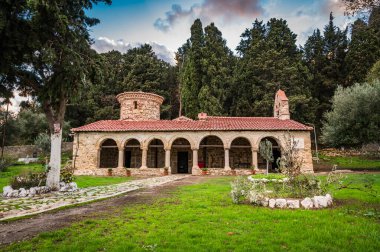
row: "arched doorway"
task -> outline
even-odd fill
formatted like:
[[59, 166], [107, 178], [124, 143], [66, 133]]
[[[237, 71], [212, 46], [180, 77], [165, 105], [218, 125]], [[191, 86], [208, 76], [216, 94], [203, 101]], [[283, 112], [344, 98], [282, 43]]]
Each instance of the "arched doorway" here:
[[172, 173], [191, 173], [192, 161], [192, 154], [191, 145], [189, 141], [187, 139], [183, 138], [178, 138], [172, 143], [171, 150], [171, 159], [170, 164], [172, 169]]
[[209, 168], [223, 168], [224, 166], [224, 146], [222, 141], [219, 137], [213, 136], [206, 136], [201, 142], [199, 148], [199, 154], [198, 152], [199, 158], [199, 166], [200, 168], [204, 167]]
[[126, 142], [124, 149], [124, 167], [129, 168], [140, 168], [142, 163], [142, 151], [140, 147], [140, 142], [136, 139], [131, 139]]
[[233, 140], [231, 144], [230, 151], [230, 167], [233, 168], [250, 168], [252, 165], [252, 151], [250, 142], [245, 138], [241, 137], [238, 137]]
[[101, 145], [100, 149], [99, 162], [99, 168], [116, 168], [118, 165], [118, 147], [116, 141], [112, 139], [106, 139]]
[[[273, 162], [269, 162], [269, 171], [270, 173], [274, 173], [279, 172], [277, 160], [281, 157], [281, 148], [278, 142], [275, 138], [271, 137], [266, 137], [262, 139], [261, 139], [260, 143], [266, 140], [270, 141], [272, 144]], [[259, 153], [258, 161], [258, 165], [260, 169], [266, 169], [266, 161]]]
[[164, 145], [162, 141], [158, 139], [155, 139], [151, 140], [148, 146], [147, 161], [147, 167], [152, 168], [163, 168], [165, 165], [165, 154]]

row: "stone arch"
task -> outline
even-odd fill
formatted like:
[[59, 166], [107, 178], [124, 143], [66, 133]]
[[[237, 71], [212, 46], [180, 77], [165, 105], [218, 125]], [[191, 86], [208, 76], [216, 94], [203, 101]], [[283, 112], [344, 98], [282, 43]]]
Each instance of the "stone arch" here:
[[231, 142], [229, 146], [229, 155], [230, 167], [235, 168], [250, 168], [252, 165], [252, 145], [248, 138], [244, 137], [239, 137], [239, 136], [234, 138]]
[[150, 168], [163, 168], [165, 165], [165, 144], [162, 139], [158, 138], [153, 138], [148, 141], [150, 142], [147, 142], [147, 167]]
[[228, 146], [227, 143], [229, 141], [225, 140], [222, 140], [226, 138], [219, 134], [209, 134], [205, 135], [198, 139], [196, 147], [200, 148], [201, 143], [205, 138], [210, 137], [216, 137], [220, 139], [222, 143], [224, 148], [226, 148]]
[[215, 168], [223, 168], [224, 166], [224, 158], [225, 160], [224, 151], [225, 146], [221, 137], [213, 134], [214, 135], [208, 135], [203, 137], [200, 141], [198, 146], [199, 146], [198, 156], [199, 164], [200, 167]]
[[98, 149], [99, 151], [101, 147], [104, 142], [105, 141], [109, 139], [111, 139], [115, 141], [117, 145], [118, 148], [121, 149], [122, 149], [123, 144], [122, 146], [120, 143], [121, 142], [112, 137], [108, 136], [105, 135], [105, 136], [100, 137], [97, 141], [95, 146], [96, 146], [97, 151]]
[[197, 147], [193, 138], [187, 135], [181, 135], [183, 136], [176, 135], [172, 137], [168, 142], [168, 148], [172, 148], [174, 142], [178, 139], [185, 139], [190, 143], [191, 149], [194, 149], [198, 147], [198, 145]]
[[255, 145], [254, 143], [253, 148], [257, 149], [257, 150], [259, 149], [259, 145], [262, 139], [263, 140], [265, 138], [271, 138], [275, 140], [281, 149], [282, 145], [283, 146], [282, 142], [279, 137], [275, 136], [272, 134], [263, 134], [259, 136], [255, 142]]
[[109, 139], [102, 139], [98, 154], [98, 167], [101, 168], [116, 168], [118, 165], [118, 160], [119, 148], [116, 141], [111, 138], [107, 138]]
[[141, 147], [142, 145], [140, 141], [136, 138], [129, 138], [125, 141], [124, 146], [124, 167], [129, 168], [140, 168], [142, 164], [142, 151]]
[[193, 156], [192, 150], [192, 146], [190, 141], [184, 137], [176, 137], [173, 142], [170, 143], [170, 151], [171, 153], [170, 158], [170, 162], [171, 172], [174, 173], [191, 173], [192, 165], [192, 154]]
[[121, 140], [121, 145], [124, 149], [125, 147], [125, 146], [128, 142], [129, 141], [134, 139], [138, 141], [140, 144], [140, 148], [144, 148], [143, 147], [144, 140], [140, 137], [132, 136], [129, 136], [125, 137], [125, 138]]
[[[273, 148], [273, 155], [274, 159], [272, 163], [271, 161], [269, 164], [269, 172], [278, 172], [278, 170], [277, 159], [281, 157], [281, 143], [279, 139], [270, 135], [268, 136], [264, 136], [258, 139], [258, 151], [259, 149], [260, 143], [265, 140], [269, 140], [272, 144]], [[259, 169], [266, 169], [266, 162], [261, 156], [259, 151], [258, 154], [258, 163]]]
[[167, 149], [168, 145], [168, 143], [166, 139], [160, 136], [152, 136], [148, 138], [147, 138], [143, 141], [142, 148], [146, 148], [146, 150], [149, 146], [150, 142], [156, 139], [161, 141], [163, 143], [164, 147], [164, 149]]

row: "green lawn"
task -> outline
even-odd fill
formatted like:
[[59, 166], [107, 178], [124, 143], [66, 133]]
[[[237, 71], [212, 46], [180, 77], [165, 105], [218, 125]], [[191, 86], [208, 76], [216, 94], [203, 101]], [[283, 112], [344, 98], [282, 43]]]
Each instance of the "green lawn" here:
[[317, 166], [327, 166], [331, 168], [334, 164], [338, 164], [338, 169], [342, 169], [363, 170], [365, 169], [370, 170], [380, 170], [380, 159], [370, 159], [366, 157], [362, 156], [358, 156], [346, 157], [343, 156], [331, 157], [320, 154], [319, 159], [320, 157], [320, 164], [314, 164]]
[[116, 177], [98, 176], [76, 176], [75, 179], [76, 184], [77, 182], [78, 187], [82, 188], [94, 186], [101, 186], [115, 184], [129, 181], [133, 178], [131, 177]]
[[[44, 233], [33, 239], [14, 244], [9, 247], [3, 247], [3, 251], [278, 251], [282, 250], [297, 251], [378, 251], [380, 246], [380, 199], [365, 192], [345, 189], [336, 194], [340, 204], [332, 209], [316, 210], [291, 210], [271, 209], [246, 205], [236, 205], [232, 203], [229, 195], [231, 176], [221, 178], [211, 178], [204, 183], [181, 187], [177, 190], [173, 191], [171, 197], [158, 199], [154, 203], [144, 204], [134, 204], [126, 206], [116, 213], [110, 212], [108, 217], [83, 220], [63, 229], [54, 232]], [[376, 194], [380, 196], [380, 175], [352, 175], [348, 178], [360, 187], [363, 181], [370, 179], [375, 181]]]
[[[78, 187], [83, 188], [93, 186], [100, 186], [120, 183], [129, 181], [133, 178], [129, 177], [120, 177], [86, 176], [76, 176], [75, 181], [78, 185]], [[21, 173], [30, 171], [37, 172], [44, 170], [44, 166], [40, 164], [24, 164], [22, 165], [15, 165], [8, 167], [7, 171], [3, 172], [0, 172], [0, 191], [2, 194], [3, 187], [8, 185], [11, 178]]]

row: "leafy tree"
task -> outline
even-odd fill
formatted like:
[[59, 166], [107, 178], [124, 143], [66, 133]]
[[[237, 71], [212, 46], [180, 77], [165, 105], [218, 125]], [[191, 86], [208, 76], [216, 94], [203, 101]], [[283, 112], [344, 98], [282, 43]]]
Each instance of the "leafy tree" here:
[[[110, 4], [111, 0], [93, 0], [81, 1], [55, 0], [47, 1], [37, 0], [35, 1], [23, 1], [17, 6], [18, 12], [17, 16], [6, 15], [2, 33], [6, 39], [6, 43], [13, 40], [20, 40], [22, 46], [14, 48], [5, 48], [11, 68], [1, 68], [2, 86], [8, 87], [15, 83], [19, 90], [36, 98], [40, 104], [47, 118], [51, 135], [51, 142], [50, 171], [47, 178], [47, 185], [54, 189], [59, 188], [59, 179], [60, 169], [62, 129], [67, 102], [71, 97], [75, 97], [81, 85], [86, 84], [95, 79], [100, 69], [95, 69], [98, 65], [96, 54], [90, 47], [90, 40], [88, 28], [98, 23], [98, 19], [87, 17], [85, 10], [91, 9], [93, 5], [102, 2]], [[18, 33], [13, 34], [13, 28], [20, 22], [24, 25], [24, 38]], [[27, 46], [28, 51], [24, 47], [29, 41], [31, 45]], [[10, 9], [16, 6], [7, 4]], [[6, 44], [2, 41], [2, 45]]]
[[82, 87], [81, 94], [81, 98], [69, 105], [66, 120], [70, 122], [74, 127], [99, 120], [110, 119], [119, 119], [119, 104], [116, 98], [117, 94], [127, 91], [137, 91], [152, 92], [163, 96], [165, 100], [161, 110], [161, 118], [168, 119], [172, 118], [178, 114], [178, 99], [177, 68], [157, 58], [150, 45], [145, 44], [137, 48], [133, 48], [124, 54], [116, 51], [100, 54], [103, 73], [105, 81], [100, 81], [90, 86]]
[[363, 12], [369, 11], [374, 8], [379, 7], [380, 7], [380, 1], [378, 0], [342, 0], [342, 1], [346, 8], [346, 14], [349, 15], [354, 15], [358, 13]]
[[372, 82], [376, 80], [376, 79], [380, 80], [380, 60], [376, 62], [368, 73], [366, 77], [366, 81], [368, 82]]
[[50, 140], [50, 136], [48, 134], [44, 133], [40, 133], [36, 138], [34, 141], [34, 143], [37, 147], [41, 149], [41, 150], [45, 157], [49, 152], [50, 154], [50, 147], [51, 149]]
[[266, 161], [266, 174], [270, 173], [269, 172], [269, 162], [273, 162], [274, 161], [272, 144], [269, 140], [265, 139], [265, 141], [261, 141], [260, 143], [259, 150], [261, 157], [265, 159]]
[[378, 80], [371, 83], [356, 84], [350, 87], [344, 88], [340, 86], [337, 89], [332, 100], [332, 110], [326, 113], [322, 131], [322, 140], [327, 144], [333, 146], [358, 146], [364, 144], [371, 143], [380, 139], [380, 81]]

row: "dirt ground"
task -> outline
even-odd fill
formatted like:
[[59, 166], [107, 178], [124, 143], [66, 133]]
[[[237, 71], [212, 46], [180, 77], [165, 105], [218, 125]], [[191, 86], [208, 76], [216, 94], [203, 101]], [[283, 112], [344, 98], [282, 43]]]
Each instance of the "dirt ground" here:
[[43, 213], [28, 218], [12, 221], [0, 223], [0, 244], [7, 244], [32, 238], [40, 233], [60, 229], [70, 225], [75, 222], [90, 218], [100, 218], [103, 216], [109, 215], [123, 209], [126, 205], [148, 203], [156, 199], [169, 196], [171, 191], [179, 186], [185, 185], [189, 185], [201, 182], [207, 179], [207, 177], [197, 176], [191, 176], [184, 179], [159, 186], [140, 190], [116, 197], [75, 207]]

